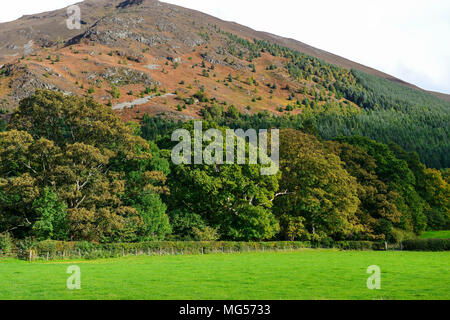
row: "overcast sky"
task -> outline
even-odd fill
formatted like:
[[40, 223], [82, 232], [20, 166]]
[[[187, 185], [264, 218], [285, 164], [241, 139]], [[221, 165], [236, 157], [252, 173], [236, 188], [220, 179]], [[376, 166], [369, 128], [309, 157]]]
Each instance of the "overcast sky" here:
[[[444, 92], [450, 94], [450, 0], [384, 0], [372, 1], [350, 0], [228, 0], [224, 1], [204, 0], [165, 0], [167, 2], [199, 10], [229, 21], [234, 21], [258, 30], [270, 32], [282, 36], [293, 38], [308, 44], [385, 72], [429, 90]], [[73, 0], [18, 0], [10, 1], [2, 0], [0, 7], [0, 22], [14, 20], [25, 14], [38, 13], [64, 7], [79, 1]]]

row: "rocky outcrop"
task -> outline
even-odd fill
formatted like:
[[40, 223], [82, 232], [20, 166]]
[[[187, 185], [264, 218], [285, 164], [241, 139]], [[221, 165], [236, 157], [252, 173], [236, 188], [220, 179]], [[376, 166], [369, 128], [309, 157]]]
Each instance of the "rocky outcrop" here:
[[209, 53], [205, 53], [201, 54], [202, 58], [207, 62], [214, 65], [221, 65], [231, 67], [238, 70], [244, 70], [248, 67], [242, 63], [234, 57], [230, 55], [224, 54], [215, 53], [207, 52]]
[[118, 56], [126, 58], [127, 60], [139, 63], [147, 63], [147, 60], [143, 54], [130, 50], [116, 50], [115, 52]]
[[121, 86], [131, 84], [141, 84], [147, 86], [151, 86], [158, 82], [155, 82], [149, 75], [143, 72], [137, 70], [126, 68], [121, 68], [113, 67], [111, 68], [107, 68], [105, 72], [103, 72], [100, 76], [109, 82], [114, 85]]
[[79, 43], [83, 41], [89, 41], [98, 43], [109, 46], [115, 46], [126, 47], [128, 46], [127, 42], [129, 40], [138, 42], [150, 47], [156, 47], [157, 45], [164, 44], [170, 41], [171, 39], [163, 35], [159, 35], [157, 34], [148, 36], [134, 32], [124, 29], [114, 28], [102, 30], [96, 28], [92, 28], [87, 31], [83, 34], [72, 39], [68, 41], [68, 45], [71, 45]]
[[141, 0], [127, 0], [120, 3], [115, 7], [118, 9], [123, 9], [132, 6], [136, 6], [140, 5], [145, 1]]
[[[38, 89], [48, 89], [53, 90], [62, 91], [54, 85], [42, 79], [36, 73], [32, 72], [27, 68], [23, 66], [9, 66], [8, 72], [11, 78], [9, 85], [11, 92], [10, 96], [13, 100], [17, 102], [32, 95]], [[43, 69], [46, 73], [48, 70]]]

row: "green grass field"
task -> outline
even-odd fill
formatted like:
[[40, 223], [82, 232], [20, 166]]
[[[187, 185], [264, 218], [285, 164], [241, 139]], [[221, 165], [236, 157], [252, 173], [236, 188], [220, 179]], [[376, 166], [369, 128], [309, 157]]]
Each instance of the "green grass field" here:
[[[450, 275], [449, 270], [450, 252], [342, 252], [330, 250], [306, 250], [294, 252], [278, 252], [231, 254], [220, 254], [189, 256], [146, 256], [90, 261], [30, 262], [7, 259], [0, 260], [0, 299], [160, 299], [164, 300], [181, 299], [226, 299], [274, 300], [283, 299], [289, 300], [304, 299], [450, 299]], [[81, 269], [81, 290], [70, 291], [66, 288], [67, 268], [71, 265], [78, 265]], [[369, 265], [378, 265], [381, 269], [381, 290], [367, 290], [366, 282], [369, 275], [366, 271]]]
[[446, 230], [442, 231], [428, 231], [421, 235], [420, 239], [450, 239], [450, 230]]

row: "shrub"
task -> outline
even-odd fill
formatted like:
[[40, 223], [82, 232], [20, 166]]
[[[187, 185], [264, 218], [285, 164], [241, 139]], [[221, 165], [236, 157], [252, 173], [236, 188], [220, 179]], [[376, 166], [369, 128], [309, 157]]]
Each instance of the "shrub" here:
[[120, 98], [121, 94], [120, 90], [115, 86], [112, 86], [112, 87], [110, 91], [111, 96], [116, 99]]
[[7, 255], [9, 255], [11, 252], [13, 245], [12, 237], [11, 237], [9, 233], [2, 233], [4, 234], [0, 234], [0, 254]]
[[36, 246], [36, 251], [39, 252], [45, 252], [50, 253], [48, 254], [52, 256], [56, 255], [57, 249], [57, 241], [46, 240], [46, 241], [39, 242]]
[[[44, 259], [70, 259], [76, 258], [95, 259], [119, 257], [133, 255], [167, 255], [190, 254], [229, 253], [237, 252], [260, 251], [296, 250], [304, 248], [335, 248], [341, 250], [384, 250], [384, 244], [376, 242], [362, 241], [334, 241], [330, 238], [315, 242], [305, 241], [247, 242], [206, 241], [206, 239], [212, 239], [216, 237], [214, 229], [207, 230], [203, 229], [198, 229], [198, 233], [193, 238], [202, 239], [205, 241], [153, 241], [133, 243], [109, 243], [73, 242], [53, 241], [49, 240], [36, 243], [32, 239], [27, 239], [19, 242], [18, 258], [26, 260], [30, 259], [30, 252], [33, 259], [37, 258]], [[438, 248], [435, 244], [435, 250]]]
[[380, 243], [373, 242], [369, 241], [335, 241], [330, 238], [326, 238], [319, 241], [312, 242], [312, 248], [331, 248], [343, 250], [384, 250], [384, 246]]
[[35, 257], [36, 255], [36, 251], [35, 247], [36, 245], [36, 241], [32, 238], [26, 238], [17, 242], [17, 258], [26, 260], [30, 258], [31, 257]]
[[193, 231], [195, 240], [202, 241], [214, 241], [219, 239], [220, 237], [218, 230], [207, 226], [205, 226], [205, 227], [201, 229], [197, 228], [193, 228]]
[[415, 239], [413, 240], [406, 240], [402, 242], [403, 250], [416, 251], [450, 251], [450, 239]]
[[412, 232], [395, 228], [393, 228], [391, 232], [392, 239], [394, 243], [400, 243], [405, 240], [409, 240], [417, 238], [417, 236]]

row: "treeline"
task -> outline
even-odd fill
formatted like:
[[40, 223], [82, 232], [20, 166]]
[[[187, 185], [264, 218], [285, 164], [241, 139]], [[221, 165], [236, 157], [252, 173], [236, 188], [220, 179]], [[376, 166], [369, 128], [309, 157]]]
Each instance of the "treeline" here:
[[320, 109], [316, 103], [311, 112], [307, 103], [303, 102], [300, 107], [313, 117], [316, 127], [324, 138], [329, 139], [342, 135], [361, 135], [386, 143], [397, 143], [408, 151], [417, 152], [422, 160], [427, 166], [435, 168], [448, 168], [450, 164], [450, 131], [450, 102], [442, 100], [431, 94], [404, 86], [390, 81], [355, 70], [350, 71], [288, 48], [265, 41], [257, 40], [251, 41], [240, 38], [230, 33], [225, 33], [230, 40], [229, 53], [236, 55], [237, 51], [246, 50], [249, 61], [262, 52], [268, 52], [273, 56], [286, 58], [289, 62], [284, 66], [292, 78], [301, 82], [305, 80], [312, 84], [315, 92], [330, 92], [338, 99], [344, 98], [356, 104], [363, 109], [361, 113], [349, 113], [341, 112], [331, 105]]
[[[404, 151], [401, 147], [395, 144], [385, 145], [363, 137], [342, 137], [329, 142], [316, 138], [317, 131], [310, 119], [303, 120], [298, 117], [276, 117], [266, 114], [251, 116], [230, 117], [229, 113], [224, 113], [222, 118], [214, 118], [220, 121], [220, 125], [235, 129], [240, 128], [248, 129], [279, 128], [295, 127], [299, 130], [282, 130], [286, 140], [281, 145], [282, 158], [288, 156], [283, 151], [296, 149], [293, 144], [295, 140], [302, 141], [304, 149], [292, 161], [302, 159], [304, 154], [311, 154], [311, 150], [315, 148], [327, 156], [333, 155], [338, 156], [341, 166], [331, 167], [329, 173], [335, 176], [341, 171], [343, 175], [340, 182], [334, 182], [333, 186], [348, 196], [353, 193], [340, 184], [348, 174], [357, 180], [358, 189], [356, 197], [358, 220], [363, 221], [364, 228], [359, 230], [359, 234], [353, 230], [353, 238], [358, 239], [384, 239], [395, 240], [421, 233], [424, 229], [445, 229], [449, 227], [448, 187], [449, 169], [440, 171], [427, 168], [421, 163], [417, 154]], [[286, 229], [282, 239], [304, 239], [294, 232], [301, 225], [310, 233], [318, 233], [311, 219], [311, 211], [285, 216], [280, 213], [304, 206], [304, 202], [289, 208], [283, 207], [285, 203], [277, 198], [270, 207], [275, 214], [279, 211], [281, 216], [277, 217], [281, 230]], [[301, 172], [306, 181], [300, 182], [298, 176], [289, 188], [281, 183], [283, 179], [279, 180], [279, 190], [292, 189], [303, 187], [303, 192], [310, 181], [328, 181], [323, 167], [311, 176], [312, 167], [308, 167], [309, 172]], [[171, 126], [177, 126], [174, 122], [161, 119], [149, 119], [143, 123], [143, 129], [148, 125], [153, 126], [157, 123], [169, 122]], [[158, 143], [163, 149], [171, 146], [166, 137], [158, 139]], [[181, 202], [187, 204], [183, 195], [192, 193], [187, 186], [180, 194]], [[198, 195], [198, 201], [193, 201], [194, 205], [202, 206], [202, 195]], [[342, 234], [332, 233], [333, 239], [346, 239]], [[324, 208], [320, 205], [320, 211], [330, 217]], [[340, 201], [336, 198], [330, 201], [335, 205]], [[308, 217], [308, 223], [303, 223], [303, 217]], [[190, 180], [186, 185], [192, 186], [194, 181]], [[300, 222], [295, 229], [290, 225]], [[341, 214], [345, 212], [344, 208], [338, 208]], [[177, 173], [173, 178], [178, 179], [181, 175]], [[293, 196], [284, 196], [280, 199], [288, 199]], [[326, 162], [331, 162], [332, 157], [327, 157]], [[206, 186], [202, 180], [198, 186]], [[189, 172], [198, 168], [193, 165]], [[329, 236], [330, 230], [323, 232]], [[191, 210], [198, 212], [198, 207]], [[320, 163], [318, 159], [311, 160]], [[317, 182], [312, 189], [317, 188]], [[209, 125], [216, 125], [214, 121]], [[171, 206], [169, 201], [169, 211]]]
[[[353, 73], [357, 79], [360, 87], [348, 85], [339, 88], [346, 98], [365, 108], [366, 112], [343, 119], [334, 126], [330, 126], [329, 132], [323, 131], [324, 136], [329, 137], [339, 135], [350, 129], [353, 134], [363, 135], [382, 142], [388, 143], [393, 142], [398, 144], [407, 150], [417, 152], [424, 163], [431, 167], [438, 168], [448, 168], [450, 164], [450, 128], [450, 103], [440, 99], [428, 93], [406, 87], [402, 85], [354, 70]], [[326, 128], [330, 120], [322, 127]]]
[[[417, 153], [420, 157], [422, 162], [433, 168], [449, 168], [450, 142], [447, 128], [444, 124], [447, 120], [436, 118], [434, 123], [430, 120], [433, 116], [419, 111], [410, 114], [394, 112], [387, 110], [373, 110], [360, 113], [350, 113], [344, 114], [330, 110], [320, 113], [306, 111], [301, 114], [293, 115], [275, 116], [267, 112], [251, 115], [240, 114], [238, 118], [227, 116], [226, 112], [219, 112], [220, 116], [215, 116], [219, 113], [211, 108], [208, 108], [203, 112], [207, 114], [207, 118], [212, 119], [222, 124], [237, 128], [289, 128], [307, 130], [318, 135], [324, 139], [333, 139], [340, 136], [350, 136], [355, 135], [364, 136], [387, 144], [394, 143], [399, 145], [406, 150]], [[431, 121], [421, 121], [418, 117], [422, 119], [428, 119]]]
[[[174, 165], [170, 160], [172, 146], [171, 132], [180, 127], [193, 131], [193, 122], [177, 123], [157, 118], [145, 117], [142, 127], [135, 123], [124, 124], [110, 109], [90, 99], [66, 96], [53, 91], [38, 91], [35, 95], [22, 101], [6, 130], [0, 134], [0, 233], [9, 233], [18, 239], [77, 241], [91, 241], [103, 243], [152, 241], [156, 240], [235, 241], [288, 240], [319, 242], [347, 240], [398, 241], [413, 237], [427, 229], [449, 229], [449, 172], [425, 168], [416, 154], [407, 152], [397, 145], [386, 145], [363, 137], [342, 137], [329, 142], [314, 136], [314, 126], [303, 122], [301, 130], [287, 129], [280, 131], [280, 171], [278, 175], [264, 176], [260, 174], [261, 165]], [[216, 128], [224, 131], [227, 126], [210, 121], [203, 124], [203, 129]]]

